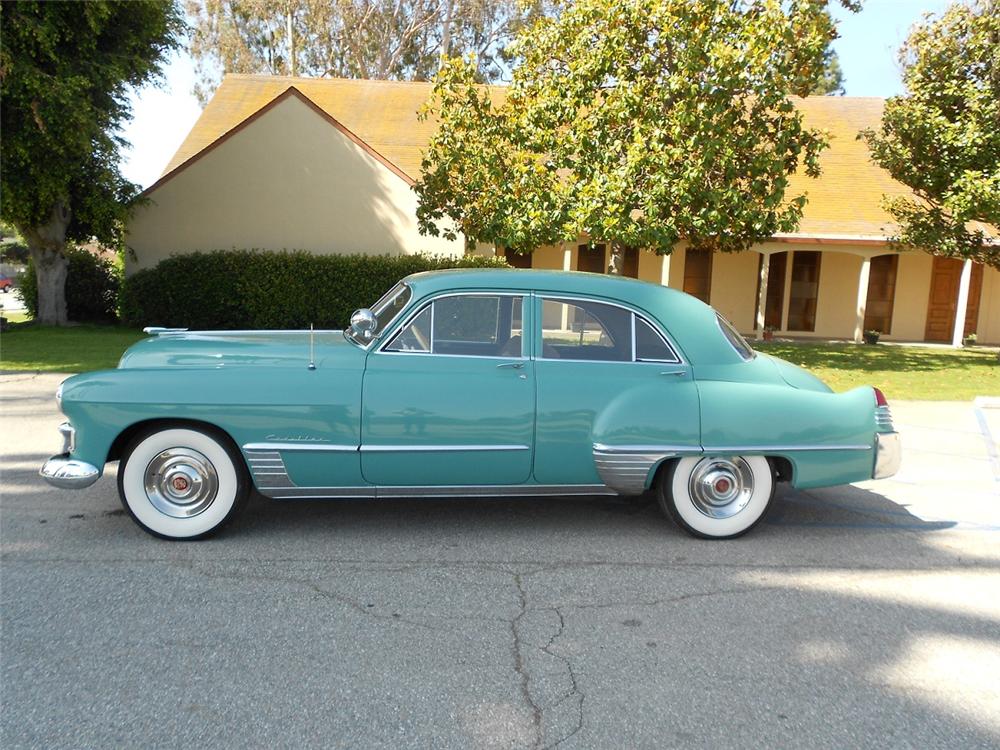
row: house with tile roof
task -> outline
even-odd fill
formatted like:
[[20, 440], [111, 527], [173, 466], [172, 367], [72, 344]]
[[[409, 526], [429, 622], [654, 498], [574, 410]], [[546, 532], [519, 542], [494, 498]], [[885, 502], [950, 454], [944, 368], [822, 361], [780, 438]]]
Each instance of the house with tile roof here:
[[[158, 180], [143, 193], [148, 200], [137, 209], [128, 226], [126, 272], [149, 267], [172, 254], [220, 249], [303, 250], [316, 253], [422, 253], [460, 255], [466, 243], [421, 235], [416, 226], [416, 197], [411, 188], [419, 175], [421, 156], [434, 131], [435, 121], [417, 116], [430, 94], [429, 83], [228, 75]], [[886, 242], [894, 224], [881, 205], [882, 195], [905, 195], [909, 190], [872, 163], [858, 131], [879, 125], [883, 101], [877, 98], [811, 97], [795, 101], [808, 125], [828, 131], [831, 145], [821, 156], [822, 177], [792, 176], [790, 192], [804, 191], [809, 199], [797, 233], [776, 236], [743, 254], [710, 253], [680, 246], [667, 256], [632, 248], [625, 257], [625, 274], [684, 290], [712, 304], [745, 333], [759, 336], [765, 327], [787, 336], [861, 340], [864, 330], [879, 329], [884, 340], [957, 342], [974, 331], [980, 343], [1000, 343], [1000, 271], [974, 263], [936, 257], [926, 252], [894, 252]], [[529, 256], [508, 256], [512, 266], [605, 272], [610, 248], [598, 239], [580, 238], [578, 242], [539, 248]], [[504, 90], [494, 86], [490, 94], [501, 100]]]

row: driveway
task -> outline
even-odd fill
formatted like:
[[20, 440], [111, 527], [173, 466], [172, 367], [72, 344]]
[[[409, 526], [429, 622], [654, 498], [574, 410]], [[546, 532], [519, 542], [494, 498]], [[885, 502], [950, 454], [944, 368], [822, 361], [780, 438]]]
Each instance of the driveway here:
[[1000, 436], [1000, 407], [951, 403], [896, 403], [893, 410], [906, 445], [902, 471], [892, 480], [807, 492], [781, 490], [769, 519], [744, 539], [723, 543], [693, 540], [675, 529], [648, 500], [571, 499], [279, 502], [258, 499], [215, 541], [171, 544], [146, 536], [122, 513], [113, 472], [84, 492], [51, 491], [35, 474], [39, 465], [59, 444], [53, 394], [60, 376], [0, 376], [2, 392], [2, 704], [2, 747], [230, 747], [457, 748], [996, 747], [1000, 742], [1000, 465], [991, 435]]

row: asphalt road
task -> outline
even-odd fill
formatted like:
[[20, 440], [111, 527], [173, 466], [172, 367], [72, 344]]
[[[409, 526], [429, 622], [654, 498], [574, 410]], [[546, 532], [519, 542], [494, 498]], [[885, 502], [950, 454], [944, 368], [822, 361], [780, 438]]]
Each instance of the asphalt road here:
[[49, 490], [35, 474], [41, 461], [58, 448], [58, 416], [51, 398], [59, 376], [2, 375], [2, 480], [0, 594], [2, 609], [0, 743], [4, 748], [68, 747], [607, 748], [847, 747], [970, 748], [1000, 746], [1000, 467], [984, 430], [1000, 436], [1000, 410], [963, 404], [896, 404], [895, 415], [907, 446], [902, 472], [893, 480], [811, 492], [781, 491], [768, 521], [740, 541], [695, 541], [674, 528], [649, 501], [574, 499], [276, 502], [258, 498], [217, 540], [169, 544], [144, 535], [118, 506], [113, 471], [89, 490], [76, 493]]

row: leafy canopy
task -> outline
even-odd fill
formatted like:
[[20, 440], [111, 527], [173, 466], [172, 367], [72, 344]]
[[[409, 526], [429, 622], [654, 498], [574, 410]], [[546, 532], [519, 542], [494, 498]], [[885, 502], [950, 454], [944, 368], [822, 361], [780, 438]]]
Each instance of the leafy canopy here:
[[983, 224], [1000, 228], [1000, 4], [995, 0], [982, 0], [973, 4], [953, 4], [938, 18], [929, 17], [915, 27], [899, 53], [907, 94], [887, 100], [880, 129], [863, 131], [876, 162], [914, 191], [915, 196], [886, 200], [886, 206], [900, 228], [894, 238], [900, 245], [924, 248], [938, 255], [971, 259], [1000, 267], [1000, 245], [991, 242]]
[[806, 197], [785, 195], [789, 176], [801, 167], [811, 176], [819, 175], [818, 154], [827, 145], [823, 134], [806, 127], [788, 94], [808, 95], [824, 75], [828, 45], [836, 34], [825, 0], [578, 0], [520, 34], [511, 49], [520, 61], [507, 91], [476, 86], [474, 60], [451, 59], [437, 75], [428, 112], [438, 123], [417, 187], [421, 230], [431, 234], [464, 232], [467, 237], [528, 251], [545, 244], [576, 239], [581, 233], [622, 246], [642, 246], [667, 254], [682, 237], [697, 246], [737, 252], [777, 233], [795, 231]]
[[456, 0], [291, 0], [279, 3], [272, 0], [187, 0], [186, 8], [193, 21], [191, 48], [200, 76], [194, 92], [204, 104], [219, 83], [221, 73], [266, 73], [274, 75], [415, 80], [427, 80], [438, 68], [440, 55], [475, 53], [479, 80], [497, 80], [507, 67], [506, 47], [514, 30], [528, 19], [544, 11], [546, 0], [475, 0], [467, 3]]
[[32, 229], [48, 222], [55, 206], [62, 205], [71, 213], [66, 238], [84, 241], [94, 237], [107, 244], [116, 243], [127, 201], [137, 189], [121, 176], [118, 166], [118, 150], [124, 144], [119, 128], [130, 116], [129, 91], [155, 78], [183, 26], [178, 11], [171, 3], [154, 1], [96, 2], [4, 2], [0, 8], [0, 124], [2, 218], [28, 236]]

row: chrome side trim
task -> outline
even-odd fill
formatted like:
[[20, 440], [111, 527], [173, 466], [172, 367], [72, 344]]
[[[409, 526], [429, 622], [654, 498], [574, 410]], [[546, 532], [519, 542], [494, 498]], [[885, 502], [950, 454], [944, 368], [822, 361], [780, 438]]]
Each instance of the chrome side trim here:
[[460, 452], [483, 451], [525, 451], [530, 450], [530, 446], [524, 445], [496, 445], [472, 444], [470, 445], [361, 445], [359, 450], [363, 453], [385, 453], [408, 452]]
[[596, 442], [593, 446], [593, 456], [597, 472], [606, 485], [620, 494], [627, 495], [641, 495], [648, 487], [651, 473], [655, 466], [665, 459], [678, 457], [682, 455], [701, 454], [701, 446], [664, 446], [642, 445], [611, 446]]
[[147, 326], [142, 329], [142, 333], [149, 335], [160, 335], [162, 334], [186, 332], [190, 329], [184, 328], [175, 328], [155, 326]]
[[375, 486], [366, 487], [258, 487], [258, 491], [267, 498], [280, 500], [287, 499], [375, 499]]
[[619, 494], [605, 485], [498, 485], [468, 486], [453, 485], [449, 486], [410, 486], [320, 487], [258, 488], [262, 495], [272, 499], [348, 499], [352, 498], [379, 499], [422, 497], [434, 498], [453, 497], [475, 497], [590, 496], [611, 496]]
[[839, 445], [819, 445], [815, 446], [803, 445], [754, 445], [732, 446], [703, 446], [703, 452], [707, 454], [729, 454], [786, 452], [821, 451], [865, 450], [870, 451], [873, 446], [868, 444], [843, 444]]
[[876, 433], [875, 437], [876, 445], [876, 453], [872, 479], [883, 479], [893, 476], [898, 472], [901, 462], [901, 442], [899, 434], [895, 432], [889, 433]]
[[61, 454], [49, 458], [41, 468], [39, 474], [49, 485], [63, 489], [82, 489], [94, 484], [100, 476], [100, 472], [98, 468], [88, 463], [70, 458], [68, 454]]
[[270, 442], [248, 443], [242, 446], [244, 451], [315, 451], [338, 452], [358, 452], [358, 445], [335, 444], [304, 441], [302, 442]]
[[296, 487], [289, 477], [281, 455], [277, 450], [248, 449], [244, 447], [248, 466], [258, 490], [265, 495], [265, 489], [280, 488], [291, 488]]
[[572, 496], [617, 495], [616, 491], [604, 485], [594, 484], [592, 485], [493, 485], [471, 486], [399, 486], [395, 487], [379, 486], [376, 490], [378, 498], [399, 498], [419, 496], [432, 497], [450, 497], [455, 496], [488, 497], [547, 496]]

